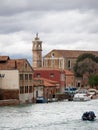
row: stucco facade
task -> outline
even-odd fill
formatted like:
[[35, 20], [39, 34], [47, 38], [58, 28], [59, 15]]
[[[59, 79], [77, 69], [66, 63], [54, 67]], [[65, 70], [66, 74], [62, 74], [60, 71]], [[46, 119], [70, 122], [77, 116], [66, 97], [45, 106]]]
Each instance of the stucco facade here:
[[[0, 70], [0, 74], [2, 75], [0, 78], [0, 89], [7, 89], [11, 90], [11, 89], [15, 90], [19, 89], [19, 71], [17, 70]], [[4, 76], [3, 77], [3, 75], [4, 75]]]
[[1, 100], [8, 99], [19, 99], [19, 74], [18, 70], [0, 70], [0, 76], [1, 74], [0, 79], [0, 98]]

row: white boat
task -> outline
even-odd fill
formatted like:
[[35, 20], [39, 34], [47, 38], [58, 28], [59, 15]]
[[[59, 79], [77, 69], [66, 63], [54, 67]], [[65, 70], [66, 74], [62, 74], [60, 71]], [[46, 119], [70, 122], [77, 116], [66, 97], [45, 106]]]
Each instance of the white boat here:
[[80, 90], [79, 92], [74, 95], [73, 100], [74, 101], [87, 101], [91, 100], [91, 96], [88, 92], [87, 90]]
[[97, 94], [97, 90], [95, 89], [90, 89], [92, 88], [88, 89], [89, 95], [90, 93], [92, 100], [94, 95], [95, 96]]

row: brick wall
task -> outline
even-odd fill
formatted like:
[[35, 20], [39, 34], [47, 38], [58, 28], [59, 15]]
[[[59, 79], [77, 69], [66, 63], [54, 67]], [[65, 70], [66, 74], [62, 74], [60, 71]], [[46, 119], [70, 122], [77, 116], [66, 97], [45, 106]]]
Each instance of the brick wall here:
[[0, 89], [0, 100], [14, 99], [19, 99], [19, 90], [8, 90]]

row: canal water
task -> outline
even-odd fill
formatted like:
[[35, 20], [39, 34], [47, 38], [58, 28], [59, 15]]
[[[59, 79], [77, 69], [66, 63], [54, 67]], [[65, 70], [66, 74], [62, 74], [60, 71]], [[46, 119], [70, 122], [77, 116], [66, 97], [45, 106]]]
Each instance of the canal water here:
[[[98, 130], [98, 100], [90, 100], [92, 101], [83, 102], [79, 102], [67, 101], [57, 102], [42, 104], [25, 105], [5, 107], [0, 107], [0, 130]], [[93, 110], [97, 116], [95, 121], [82, 121], [81, 118], [82, 114], [86, 111], [90, 111]]]

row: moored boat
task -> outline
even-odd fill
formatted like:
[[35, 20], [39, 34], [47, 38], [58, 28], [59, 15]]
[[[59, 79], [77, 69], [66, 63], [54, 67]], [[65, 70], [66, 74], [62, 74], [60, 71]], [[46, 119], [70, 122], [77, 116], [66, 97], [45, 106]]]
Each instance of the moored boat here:
[[36, 102], [37, 103], [47, 103], [49, 101], [43, 97], [37, 97]]
[[82, 90], [78, 91], [75, 95], [74, 94], [73, 101], [87, 101], [91, 100], [91, 96], [88, 92], [87, 90]]

